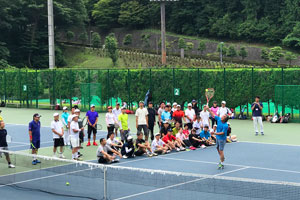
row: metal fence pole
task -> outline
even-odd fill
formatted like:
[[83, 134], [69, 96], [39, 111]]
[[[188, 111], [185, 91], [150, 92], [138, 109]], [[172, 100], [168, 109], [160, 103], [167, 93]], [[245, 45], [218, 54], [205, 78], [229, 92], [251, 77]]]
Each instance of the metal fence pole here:
[[19, 99], [20, 107], [22, 103], [22, 99], [21, 95], [22, 91], [20, 90], [22, 90], [21, 85], [21, 69], [18, 70], [18, 74], [19, 80], [18, 79], [19, 91]]
[[199, 105], [202, 105], [200, 101], [201, 101], [200, 98], [200, 70], [198, 67], [197, 72], [197, 96]]
[[28, 83], [28, 70], [26, 70], [26, 100], [27, 108], [29, 108], [29, 100], [28, 97], [29, 99], [28, 90], [29, 90]]
[[284, 82], [284, 69], [283, 66], [281, 72], [282, 78], [281, 76], [282, 80], [282, 116], [283, 116], [285, 112], [284, 99], [284, 86], [283, 88]]
[[90, 69], [88, 69], [88, 97], [89, 103], [88, 104], [90, 109], [91, 103], [91, 90], [90, 92], [91, 88], [90, 90], [91, 86], [91, 80], [90, 73]]
[[72, 71], [70, 68], [69, 73], [69, 91], [70, 93], [69, 94], [70, 108], [72, 108]]
[[152, 87], [153, 89], [152, 84], [152, 71], [153, 70], [149, 69], [149, 84], [150, 92], [152, 96], [152, 102], [154, 102], [153, 94]]
[[225, 67], [223, 71], [224, 85], [224, 96], [223, 97], [225, 102], [226, 100], [226, 70]]
[[172, 71], [173, 75], [173, 92], [172, 90], [173, 96], [173, 102], [175, 102], [175, 95], [174, 91], [176, 86], [175, 83], [176, 85], [175, 80], [175, 70], [173, 67]]
[[56, 103], [55, 98], [55, 69], [53, 69], [52, 72], [52, 88], [53, 94], [52, 95], [53, 101], [52, 99], [52, 104], [51, 109], [54, 105], [55, 106]]
[[38, 108], [38, 73], [36, 68], [35, 73], [35, 83], [36, 89], [35, 93], [36, 99], [36, 108]]
[[110, 100], [109, 91], [109, 68], [107, 71], [107, 88], [106, 86], [107, 90], [107, 107], [108, 107], [110, 103], [109, 98]]
[[4, 93], [5, 105], [7, 101], [7, 95], [6, 82], [6, 72], [4, 69]]
[[132, 107], [131, 100], [131, 82], [130, 69], [128, 69], [128, 77], [127, 75], [128, 79], [128, 91], [129, 103], [128, 101], [129, 109], [133, 108]]

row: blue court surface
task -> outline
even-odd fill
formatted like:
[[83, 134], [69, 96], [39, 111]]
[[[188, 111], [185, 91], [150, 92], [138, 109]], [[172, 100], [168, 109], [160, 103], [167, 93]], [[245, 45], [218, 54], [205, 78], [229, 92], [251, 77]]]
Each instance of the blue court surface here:
[[[217, 170], [218, 157], [215, 147], [210, 147], [194, 151], [176, 152], [151, 158], [145, 157], [130, 159], [121, 159], [119, 163], [108, 165], [106, 171], [101, 168], [94, 168], [90, 166], [73, 164], [60, 164], [44, 169], [34, 168], [27, 172], [0, 176], [0, 194], [3, 199], [77, 199], [157, 199], [238, 199], [300, 199], [300, 146], [282, 145], [244, 142], [225, 144], [225, 170]], [[27, 149], [26, 140], [27, 136], [22, 136], [25, 126], [19, 126], [7, 125], [7, 129], [14, 139], [10, 149], [14, 151]], [[43, 147], [52, 146], [52, 135], [43, 134]], [[51, 129], [46, 127], [41, 130], [45, 133]], [[51, 161], [44, 161], [47, 165], [51, 166]], [[32, 166], [26, 166], [20, 163], [24, 168]], [[66, 186], [66, 182], [71, 184]]]

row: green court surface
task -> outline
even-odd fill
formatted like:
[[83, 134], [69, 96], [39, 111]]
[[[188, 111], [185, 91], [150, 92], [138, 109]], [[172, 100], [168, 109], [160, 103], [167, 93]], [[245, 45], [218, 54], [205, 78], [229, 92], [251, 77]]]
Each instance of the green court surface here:
[[[265, 136], [255, 136], [254, 131], [253, 124], [251, 120], [239, 120], [235, 119], [230, 121], [232, 129], [232, 134], [238, 136], [238, 140], [241, 141], [257, 142], [268, 143], [280, 144], [299, 145], [300, 140], [299, 125], [298, 123], [278, 124], [273, 124], [269, 122], [264, 122], [264, 130]], [[53, 118], [52, 116], [56, 111], [47, 110], [29, 109], [3, 108], [0, 108], [2, 109], [2, 115], [6, 123], [13, 124], [20, 124], [27, 125], [32, 119], [32, 115], [35, 113], [39, 113], [42, 115], [41, 120], [42, 126], [50, 126], [50, 123]], [[135, 115], [129, 115], [129, 128], [131, 128], [131, 134], [136, 134], [135, 121]], [[105, 121], [105, 113], [100, 113], [99, 116], [100, 116], [99, 121], [102, 125], [104, 132], [106, 128]], [[158, 128], [156, 124], [155, 128], [155, 132], [158, 132]], [[84, 112], [81, 114], [82, 118], [85, 114]], [[63, 111], [57, 111], [60, 113]]]

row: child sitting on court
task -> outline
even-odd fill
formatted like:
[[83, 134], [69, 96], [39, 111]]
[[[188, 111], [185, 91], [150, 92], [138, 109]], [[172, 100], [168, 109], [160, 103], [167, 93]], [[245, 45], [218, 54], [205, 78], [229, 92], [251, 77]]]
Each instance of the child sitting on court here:
[[143, 139], [143, 135], [142, 132], [138, 132], [137, 134], [136, 145], [137, 151], [135, 153], [136, 156], [143, 156], [141, 155], [146, 154], [150, 157], [158, 155], [157, 154], [152, 152], [152, 150], [148, 142]]
[[123, 157], [123, 158], [127, 159], [125, 158], [130, 158], [135, 157], [134, 151], [135, 153], [135, 148], [133, 142], [133, 138], [130, 136], [128, 136], [124, 145], [122, 146], [121, 153]]
[[201, 145], [201, 148], [205, 148], [207, 146], [205, 146], [203, 141], [202, 140], [199, 135], [196, 134], [196, 130], [194, 129], [192, 129], [191, 134], [189, 136], [189, 140], [192, 145], [192, 148], [189, 149], [195, 150], [195, 148], [199, 148]]
[[184, 134], [183, 131], [185, 130], [180, 129], [180, 130], [176, 135], [177, 140], [181, 142], [183, 145], [183, 146], [188, 147], [192, 146], [191, 145], [191, 143], [190, 143], [188, 134]]
[[237, 136], [235, 135], [231, 135], [231, 131], [232, 131], [229, 121], [227, 124], [228, 124], [227, 137], [227, 138], [226, 142], [229, 143], [233, 142], [237, 142]]
[[112, 133], [109, 133], [107, 141], [107, 145], [110, 145], [111, 148], [118, 151], [122, 148], [123, 144], [123, 143], [115, 138], [115, 136], [114, 132], [110, 132]]
[[171, 147], [171, 148], [176, 150], [177, 151], [182, 151], [186, 150], [183, 146], [183, 142], [179, 140], [174, 136], [172, 134], [173, 130], [170, 128], [169, 130], [168, 128], [167, 135], [164, 136], [162, 140], [163, 140], [164, 143]]
[[214, 127], [211, 129], [210, 130], [211, 137], [215, 144], [216, 142], [216, 137], [215, 133], [217, 132], [217, 125], [216, 124], [212, 126]]
[[196, 120], [193, 124], [193, 129], [197, 130], [196, 131], [196, 133], [199, 137], [201, 131], [201, 127], [203, 126], [201, 119], [202, 118], [198, 115]]
[[171, 152], [170, 151], [170, 147], [163, 142], [160, 137], [160, 133], [156, 133], [155, 135], [155, 139], [153, 140], [151, 145], [152, 149], [152, 152], [159, 154], [163, 154]]
[[206, 126], [205, 124], [204, 129], [202, 132], [201, 130], [200, 137], [206, 146], [211, 146], [215, 144], [214, 142], [213, 144], [213, 140], [212, 140], [210, 132], [209, 133], [208, 128], [209, 128], [207, 124]]

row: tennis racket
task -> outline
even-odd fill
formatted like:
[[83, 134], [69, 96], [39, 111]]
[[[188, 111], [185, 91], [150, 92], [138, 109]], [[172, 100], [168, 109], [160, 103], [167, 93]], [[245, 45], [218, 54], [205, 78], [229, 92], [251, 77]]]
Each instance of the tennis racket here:
[[205, 90], [205, 94], [207, 101], [207, 105], [208, 105], [210, 100], [213, 98], [215, 91], [213, 88], [208, 88]]
[[[88, 123], [87, 117], [84, 117], [82, 121], [83, 121], [83, 127], [85, 127], [89, 124]], [[97, 130], [102, 130], [102, 125], [99, 123], [97, 123]]]

